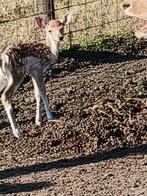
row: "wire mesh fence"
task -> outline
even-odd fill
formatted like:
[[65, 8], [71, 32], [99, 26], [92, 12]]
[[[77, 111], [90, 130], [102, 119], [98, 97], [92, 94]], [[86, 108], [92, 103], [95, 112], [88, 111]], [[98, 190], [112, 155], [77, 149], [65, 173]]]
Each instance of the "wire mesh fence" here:
[[122, 4], [122, 0], [65, 0], [63, 1], [59, 0], [55, 0], [55, 11], [56, 15], [60, 15], [62, 11], [63, 12], [66, 12], [66, 10], [73, 10], [74, 14], [74, 18], [72, 23], [67, 30], [67, 34], [66, 43], [71, 46], [74, 44], [78, 44], [79, 42], [85, 44], [87, 44], [93, 40], [97, 39], [97, 37], [112, 35], [116, 36], [117, 39], [119, 36], [124, 34], [124, 33], [133, 31], [140, 22], [133, 19], [126, 16], [125, 17]]
[[44, 35], [38, 31], [36, 29], [35, 16], [41, 15], [42, 16], [47, 19], [48, 18], [52, 18], [53, 15], [52, 10], [52, 2], [54, 1], [46, 0], [10, 0], [4, 1], [6, 0], [1, 0], [0, 3], [0, 11], [1, 9], [0, 16], [0, 47], [2, 47], [6, 45], [6, 44], [10, 44], [20, 42], [18, 41], [28, 42], [36, 40], [42, 40], [44, 39]]
[[121, 6], [122, 0], [6, 0], [8, 1], [2, 0], [0, 2], [0, 11], [1, 9], [0, 18], [0, 47], [6, 46], [4, 45], [14, 43], [21, 41], [26, 42], [37, 40], [41, 41], [44, 40], [44, 34], [36, 30], [36, 27], [34, 17], [38, 15], [43, 15], [46, 19], [51, 18], [58, 17], [70, 10], [74, 12], [72, 23], [66, 29], [65, 34], [65, 38], [63, 44], [67, 46], [72, 46], [73, 44], [77, 44], [81, 43], [88, 44], [92, 40], [96, 39], [97, 36], [110, 35], [115, 35], [117, 39], [117, 37], [121, 34], [125, 32], [130, 31], [135, 28], [134, 21], [123, 14], [122, 5]]

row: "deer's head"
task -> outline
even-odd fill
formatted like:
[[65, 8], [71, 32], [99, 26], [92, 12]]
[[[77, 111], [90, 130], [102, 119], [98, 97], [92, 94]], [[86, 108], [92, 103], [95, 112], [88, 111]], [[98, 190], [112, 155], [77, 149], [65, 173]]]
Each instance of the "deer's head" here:
[[72, 15], [73, 14], [69, 12], [69, 13], [66, 14], [62, 17], [58, 19], [50, 20], [47, 22], [46, 23], [44, 19], [40, 17], [36, 17], [35, 19], [37, 23], [40, 28], [45, 30], [46, 34], [47, 42], [50, 42], [48, 43], [47, 43], [48, 45], [51, 42], [53, 42], [57, 44], [61, 41], [63, 40], [64, 28], [64, 27], [70, 23]]
[[[124, 13], [129, 16], [134, 17], [140, 18], [144, 20], [147, 20], [147, 0], [123, 0], [123, 3]], [[135, 34], [137, 38], [142, 39], [140, 38], [147, 39], [147, 24], [146, 24], [139, 29], [141, 30], [138, 30]]]

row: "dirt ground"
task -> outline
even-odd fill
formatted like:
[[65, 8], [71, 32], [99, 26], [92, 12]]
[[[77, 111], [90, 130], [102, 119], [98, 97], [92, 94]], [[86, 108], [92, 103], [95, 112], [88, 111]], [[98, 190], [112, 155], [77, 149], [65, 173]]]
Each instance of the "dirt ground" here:
[[54, 115], [58, 122], [47, 122], [45, 115], [43, 117], [43, 124], [39, 127], [34, 124], [35, 109], [36, 105], [33, 93], [32, 83], [27, 77], [15, 95], [13, 100], [14, 106], [14, 111], [18, 121], [24, 133], [24, 137], [18, 140], [13, 137], [7, 117], [2, 105], [0, 105], [0, 126], [1, 130], [0, 143], [0, 195], [33, 195], [44, 196], [53, 195], [66, 196], [70, 195], [79, 196], [87, 196], [91, 195], [98, 196], [138, 196], [147, 195], [147, 93], [147, 74], [146, 57], [143, 52], [112, 52], [83, 51], [75, 49], [71, 51], [66, 51], [61, 53], [61, 57], [58, 64], [54, 65], [51, 72], [49, 71], [45, 77], [47, 92]]

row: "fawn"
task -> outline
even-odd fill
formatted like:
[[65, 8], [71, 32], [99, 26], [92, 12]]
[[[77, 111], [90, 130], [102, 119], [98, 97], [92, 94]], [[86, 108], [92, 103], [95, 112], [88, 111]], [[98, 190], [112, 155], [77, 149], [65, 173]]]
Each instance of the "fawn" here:
[[[132, 16], [140, 18], [144, 20], [147, 20], [147, 0], [123, 0], [123, 6], [125, 14], [129, 16]], [[136, 32], [135, 33], [136, 37], [140, 39], [147, 39], [147, 22], [141, 29]]]
[[18, 127], [14, 117], [12, 105], [12, 97], [16, 91], [26, 75], [31, 75], [34, 87], [34, 91], [36, 102], [36, 112], [35, 123], [40, 126], [41, 118], [41, 112], [40, 103], [41, 99], [42, 99], [48, 120], [54, 119], [48, 103], [46, 95], [46, 90], [43, 75], [46, 69], [50, 67], [55, 61], [58, 57], [60, 42], [63, 38], [64, 29], [65, 25], [69, 24], [71, 20], [72, 14], [68, 13], [60, 19], [49, 20], [46, 24], [44, 19], [40, 17], [36, 17], [35, 19], [37, 23], [40, 28], [45, 30], [46, 34], [46, 44], [38, 43], [20, 43], [15, 46], [11, 46], [5, 47], [1, 53], [0, 62], [0, 92], [2, 92], [1, 99], [11, 125], [12, 130], [15, 137], [20, 138], [22, 135], [22, 131]]

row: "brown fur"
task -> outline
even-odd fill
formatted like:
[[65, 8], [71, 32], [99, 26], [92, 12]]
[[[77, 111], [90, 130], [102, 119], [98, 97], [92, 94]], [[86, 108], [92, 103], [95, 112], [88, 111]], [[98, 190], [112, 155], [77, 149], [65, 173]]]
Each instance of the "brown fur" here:
[[127, 6], [128, 4], [128, 8], [124, 10], [126, 11], [125, 12], [127, 15], [137, 17], [142, 19], [147, 20], [147, 0], [124, 0], [123, 3], [124, 8], [126, 4]]
[[53, 62], [52, 57], [52, 55], [49, 47], [44, 44], [40, 43], [39, 43], [33, 42], [35, 43], [20, 43], [16, 46], [12, 46], [6, 49], [5, 52], [2, 53], [5, 54], [9, 56], [9, 60], [13, 60], [12, 59], [15, 61], [15, 65], [13, 66], [20, 67], [24, 66], [23, 61], [24, 58], [30, 56], [36, 57], [37, 58], [44, 62], [47, 62], [50, 67]]
[[[129, 16], [140, 18], [144, 20], [147, 20], [147, 0], [123, 0], [123, 5], [125, 14]], [[146, 40], [147, 38], [147, 24], [146, 24], [142, 26], [139, 30], [135, 32], [135, 34], [138, 39], [142, 39]]]

